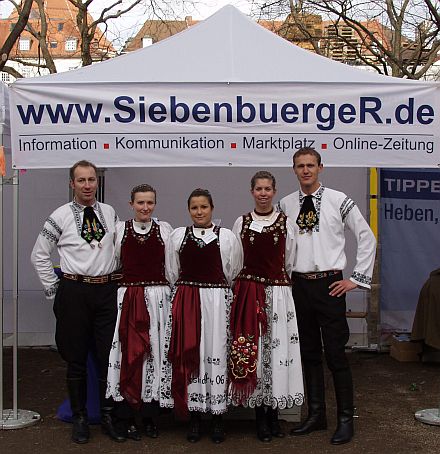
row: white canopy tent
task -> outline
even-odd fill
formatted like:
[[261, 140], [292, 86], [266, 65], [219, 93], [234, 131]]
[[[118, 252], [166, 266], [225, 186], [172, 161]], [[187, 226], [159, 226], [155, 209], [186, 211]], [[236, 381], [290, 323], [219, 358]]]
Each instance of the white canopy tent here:
[[[313, 145], [320, 151], [327, 166], [342, 167], [437, 167], [440, 162], [438, 145], [439, 121], [437, 116], [440, 84], [388, 78], [337, 63], [300, 49], [259, 26], [231, 6], [226, 6], [205, 21], [169, 39], [144, 49], [90, 67], [44, 77], [18, 80], [11, 88], [12, 162], [14, 169], [66, 169], [79, 159], [89, 159], [101, 167], [117, 168], [119, 177], [113, 181], [131, 186], [135, 183], [121, 168], [169, 167], [165, 184], [159, 172], [148, 176], [150, 183], [159, 175], [159, 183], [170, 187], [168, 192], [159, 188], [159, 199], [171, 213], [180, 213], [184, 204], [175, 198], [185, 190], [175, 186], [177, 179], [184, 174], [192, 188], [205, 178], [211, 183], [217, 173], [207, 167], [228, 167], [227, 196], [219, 203], [235, 213], [228, 220], [240, 213], [238, 192], [245, 194], [249, 178], [232, 167], [290, 167], [292, 153], [303, 145]], [[24, 249], [34, 241], [46, 213], [42, 206], [27, 213], [26, 239], [20, 243]], [[37, 319], [40, 315], [34, 291], [22, 294], [20, 303], [29, 298], [26, 308]], [[27, 183], [35, 198], [47, 181], [39, 176], [38, 185]], [[121, 190], [112, 192], [112, 204], [118, 206]], [[225, 188], [225, 177], [217, 176], [219, 188]], [[349, 184], [366, 187], [355, 176]], [[183, 221], [171, 216], [166, 219], [178, 225]], [[290, 183], [279, 187], [280, 194], [290, 188]], [[30, 269], [25, 274], [38, 286]], [[120, 188], [121, 184], [110, 184], [109, 189]], [[13, 208], [18, 216], [18, 201]], [[26, 206], [33, 209], [32, 199]], [[203, 173], [193, 167], [204, 167]]]
[[320, 150], [327, 165], [342, 166], [434, 167], [440, 163], [438, 146], [439, 120], [436, 111], [440, 103], [440, 85], [436, 83], [395, 79], [360, 70], [326, 59], [295, 46], [260, 26], [231, 6], [226, 6], [208, 19], [175, 36], [144, 49], [92, 66], [65, 73], [17, 81], [11, 88], [11, 109], [14, 168], [63, 168], [81, 158], [91, 159], [99, 165], [108, 167], [259, 166], [290, 166], [291, 152], [303, 145], [313, 145]]

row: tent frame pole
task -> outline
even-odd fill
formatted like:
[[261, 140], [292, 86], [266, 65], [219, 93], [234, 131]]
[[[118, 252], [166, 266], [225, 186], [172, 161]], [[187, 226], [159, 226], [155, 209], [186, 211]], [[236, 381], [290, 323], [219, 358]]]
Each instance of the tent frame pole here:
[[[13, 176], [10, 181], [13, 186], [13, 241], [12, 272], [12, 289], [13, 321], [12, 345], [13, 355], [13, 394], [12, 398], [13, 408], [11, 409], [3, 410], [3, 400], [1, 403], [1, 410], [0, 429], [16, 429], [30, 426], [38, 422], [41, 418], [38, 413], [31, 411], [18, 409], [18, 369], [17, 365], [18, 351], [18, 293], [18, 262], [19, 224], [19, 170], [14, 170]], [[1, 338], [3, 338], [3, 328], [0, 330]], [[2, 221], [2, 212], [0, 212], [0, 221]], [[2, 289], [2, 301], [3, 299], [3, 287]], [[1, 376], [3, 376], [3, 370], [1, 370]], [[2, 387], [0, 390], [3, 393]], [[1, 368], [3, 369], [2, 363]]]

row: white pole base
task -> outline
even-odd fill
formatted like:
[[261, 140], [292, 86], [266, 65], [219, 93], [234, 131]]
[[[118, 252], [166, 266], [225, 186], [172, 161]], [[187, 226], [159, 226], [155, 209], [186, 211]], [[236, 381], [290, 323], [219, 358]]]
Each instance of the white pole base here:
[[36, 424], [41, 418], [39, 414], [35, 412], [27, 410], [17, 409], [17, 418], [14, 418], [14, 411], [11, 409], [4, 409], [3, 412], [3, 419], [0, 419], [0, 429], [6, 430], [9, 429], [18, 429], [30, 426]]
[[431, 408], [433, 409], [428, 409], [420, 410], [415, 413], [415, 418], [419, 421], [423, 423], [432, 425], [436, 425], [440, 426], [440, 409], [438, 408]]

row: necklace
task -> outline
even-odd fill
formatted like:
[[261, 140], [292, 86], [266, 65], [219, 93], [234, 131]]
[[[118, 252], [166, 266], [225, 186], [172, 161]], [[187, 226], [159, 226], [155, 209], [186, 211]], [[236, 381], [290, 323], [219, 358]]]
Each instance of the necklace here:
[[263, 213], [259, 212], [255, 209], [254, 208], [254, 213], [259, 216], [269, 216], [273, 213], [274, 209], [274, 207], [272, 207], [272, 208], [269, 212]]

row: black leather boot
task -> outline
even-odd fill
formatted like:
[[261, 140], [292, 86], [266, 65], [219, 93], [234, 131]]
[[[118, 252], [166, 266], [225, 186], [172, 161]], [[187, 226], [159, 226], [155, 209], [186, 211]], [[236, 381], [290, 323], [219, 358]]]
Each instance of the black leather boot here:
[[325, 401], [325, 395], [324, 376], [322, 363], [318, 364], [306, 364], [304, 366], [304, 371], [307, 393], [308, 415], [305, 421], [297, 428], [291, 430], [291, 435], [298, 436], [309, 434], [314, 431], [327, 429], [327, 425]]
[[190, 424], [189, 429], [187, 435], [187, 440], [192, 443], [195, 443], [199, 441], [201, 437], [201, 417], [200, 413], [195, 411], [191, 411], [190, 414]]
[[278, 408], [274, 409], [270, 407], [269, 407], [266, 414], [267, 420], [268, 425], [272, 436], [274, 437], [281, 438], [285, 437], [285, 433], [284, 432], [281, 428], [278, 417]]
[[267, 419], [264, 405], [255, 408], [256, 418], [256, 430], [258, 439], [263, 442], [270, 442], [272, 438], [270, 429], [267, 423]]
[[224, 429], [223, 420], [221, 415], [213, 415], [212, 418], [212, 429], [211, 438], [213, 442], [217, 444], [222, 443], [225, 439], [225, 434]]
[[113, 416], [114, 402], [111, 398], [107, 399], [105, 397], [107, 386], [106, 380], [99, 379], [99, 395], [100, 399], [101, 421], [101, 426], [103, 433], [107, 434], [111, 439], [117, 442], [122, 442], [126, 441], [126, 437], [127, 431], [123, 420], [119, 421], [115, 421], [115, 418]]
[[89, 440], [90, 434], [89, 430], [86, 406], [87, 394], [87, 381], [85, 377], [81, 379], [67, 379], [67, 385], [70, 402], [72, 413], [72, 421], [73, 425], [71, 438], [73, 442], [80, 444], [86, 444]]
[[333, 373], [334, 384], [336, 397], [337, 409], [337, 428], [331, 440], [331, 444], [338, 445], [350, 442], [354, 434], [353, 413], [354, 415], [353, 396], [353, 387], [351, 370], [348, 368]]
[[145, 417], [144, 419], [143, 417], [143, 422], [146, 436], [150, 438], [158, 438], [159, 434], [157, 425], [154, 422], [153, 418], [149, 417]]

